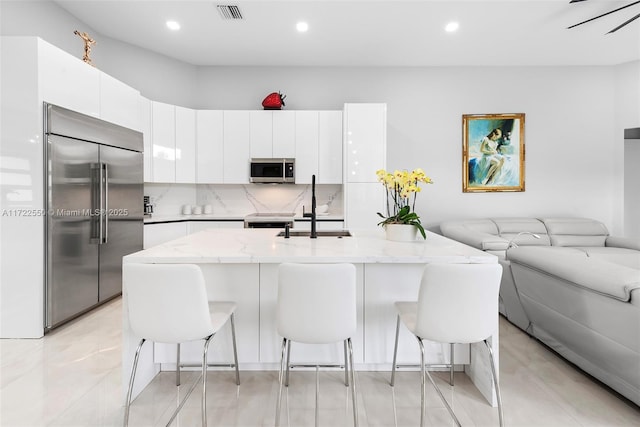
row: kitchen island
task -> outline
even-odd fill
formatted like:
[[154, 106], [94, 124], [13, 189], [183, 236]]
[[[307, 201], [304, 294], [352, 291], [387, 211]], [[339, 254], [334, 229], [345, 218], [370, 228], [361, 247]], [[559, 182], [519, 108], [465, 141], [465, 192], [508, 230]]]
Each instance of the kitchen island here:
[[[497, 263], [497, 257], [428, 231], [426, 240], [419, 239], [413, 242], [393, 242], [385, 239], [383, 230], [354, 230], [351, 237], [320, 237], [313, 239], [306, 237], [279, 238], [277, 229], [209, 229], [126, 256], [123, 263], [190, 263], [199, 265], [205, 277], [209, 297], [213, 300], [232, 300], [237, 302], [236, 323], [240, 370], [278, 369], [281, 339], [276, 332], [275, 312], [277, 293], [277, 267], [282, 262], [315, 263], [347, 262], [355, 264], [357, 271], [358, 332], [354, 338], [354, 361], [358, 370], [391, 370], [396, 319], [393, 303], [399, 300], [416, 300], [423, 268], [425, 263]], [[455, 350], [455, 362], [458, 370], [464, 369], [488, 401], [495, 404], [488, 357], [481, 345], [458, 345]], [[160, 370], [175, 370], [175, 346], [156, 344], [146, 346], [141, 354], [134, 393], [138, 394]], [[291, 357], [292, 363], [317, 363], [338, 362], [342, 360], [342, 344], [315, 346], [293, 343]], [[123, 295], [123, 385], [127, 385], [135, 349], [139, 340], [128, 328], [126, 294]], [[226, 327], [216, 335], [209, 351], [211, 361], [215, 363], [232, 361], [230, 330]], [[398, 364], [418, 364], [419, 351], [415, 340], [406, 329], [401, 329], [398, 353]], [[441, 364], [449, 361], [449, 344], [432, 343], [426, 346], [428, 364]], [[182, 363], [197, 362], [202, 346], [201, 341], [182, 346]], [[494, 355], [498, 355], [498, 334], [491, 338]]]

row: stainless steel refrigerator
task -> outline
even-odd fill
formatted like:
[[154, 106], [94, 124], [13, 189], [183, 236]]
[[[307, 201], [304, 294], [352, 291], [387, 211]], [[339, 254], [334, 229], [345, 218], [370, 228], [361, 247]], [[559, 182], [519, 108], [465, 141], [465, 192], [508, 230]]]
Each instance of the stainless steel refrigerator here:
[[142, 249], [143, 227], [143, 142], [142, 133], [50, 104], [44, 104], [46, 201], [47, 213], [45, 240], [46, 253], [45, 330], [52, 329], [121, 294], [122, 284], [122, 257]]

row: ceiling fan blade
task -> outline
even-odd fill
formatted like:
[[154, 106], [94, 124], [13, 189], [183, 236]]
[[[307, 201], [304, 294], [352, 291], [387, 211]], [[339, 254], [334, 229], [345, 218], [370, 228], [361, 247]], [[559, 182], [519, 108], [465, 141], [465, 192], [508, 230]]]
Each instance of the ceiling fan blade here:
[[640, 14], [638, 14], [615, 28], [608, 32], [607, 34], [610, 34], [617, 31], [618, 30], [623, 27], [635, 20], [639, 18], [640, 18]]
[[629, 4], [610, 11], [606, 13], [597, 16], [581, 22], [573, 25], [569, 27], [566, 29], [570, 29], [597, 19], [608, 15], [613, 13], [624, 9], [634, 5], [640, 3], [640, 0], [638, 0]]
[[571, 3], [569, 4], [574, 3], [586, 1], [588, 0], [571, 0], [570, 2]]

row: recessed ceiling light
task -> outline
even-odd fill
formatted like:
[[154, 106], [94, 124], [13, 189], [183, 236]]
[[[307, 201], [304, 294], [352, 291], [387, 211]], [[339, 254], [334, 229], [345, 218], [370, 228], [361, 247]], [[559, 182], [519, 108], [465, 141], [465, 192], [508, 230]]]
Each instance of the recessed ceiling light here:
[[170, 20], [166, 22], [166, 25], [170, 30], [175, 31], [179, 30], [180, 29], [180, 25], [178, 22], [171, 20]]
[[296, 27], [297, 31], [301, 32], [305, 32], [309, 30], [308, 29], [309, 27], [307, 22], [298, 22], [296, 25]]
[[459, 28], [459, 23], [457, 22], [449, 22], [445, 27], [445, 31], [450, 32], [454, 32], [458, 30]]

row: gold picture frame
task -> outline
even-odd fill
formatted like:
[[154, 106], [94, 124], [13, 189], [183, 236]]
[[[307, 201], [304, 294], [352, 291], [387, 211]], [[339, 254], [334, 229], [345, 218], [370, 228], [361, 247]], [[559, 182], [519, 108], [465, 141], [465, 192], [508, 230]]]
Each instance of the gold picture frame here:
[[525, 192], [525, 148], [524, 135], [525, 113], [509, 113], [507, 114], [471, 114], [463, 115], [463, 192]]

